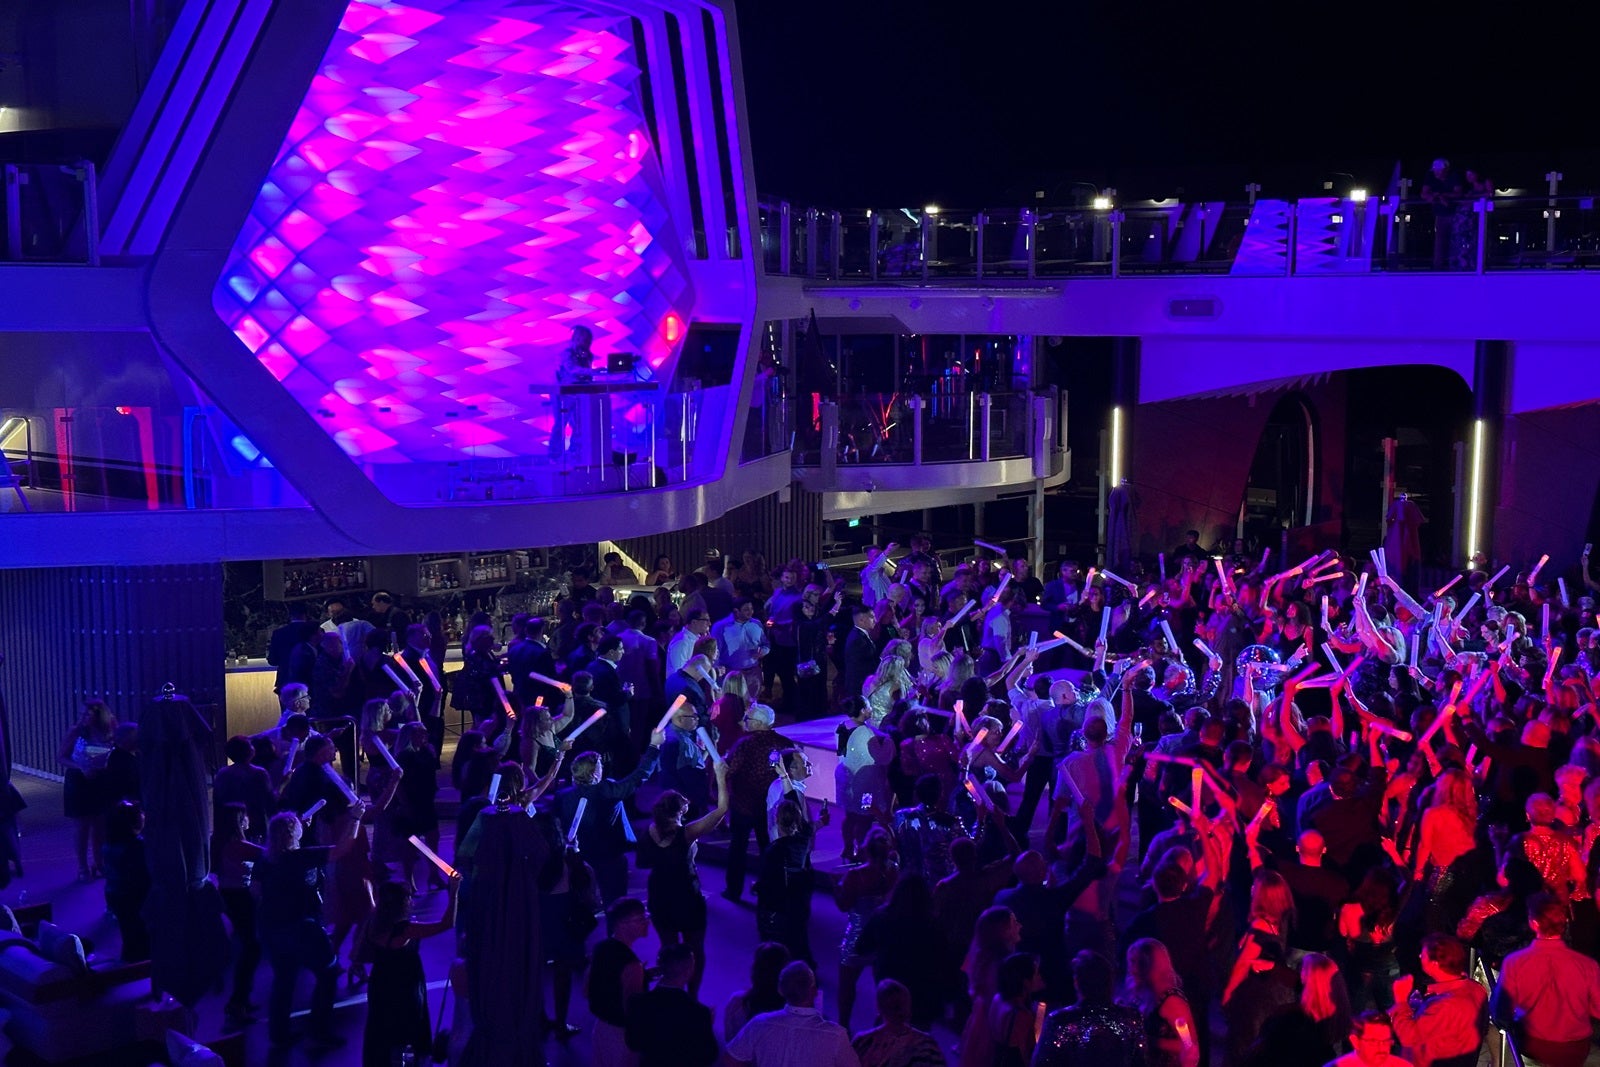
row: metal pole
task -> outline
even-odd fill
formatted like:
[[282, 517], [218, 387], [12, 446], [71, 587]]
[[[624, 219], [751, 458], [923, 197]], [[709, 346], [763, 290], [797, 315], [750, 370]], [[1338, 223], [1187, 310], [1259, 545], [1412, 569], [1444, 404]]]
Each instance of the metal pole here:
[[1398, 440], [1392, 437], [1387, 437], [1382, 440], [1383, 458], [1383, 474], [1381, 486], [1382, 496], [1382, 516], [1380, 520], [1380, 539], [1386, 538], [1388, 530], [1388, 515], [1396, 493], [1395, 472]]
[[1037, 249], [1036, 250], [1038, 214], [1030, 209], [1024, 209], [1022, 213], [1022, 220], [1024, 231], [1027, 271], [1027, 277], [1031, 280], [1036, 277]]
[[1565, 176], [1561, 173], [1553, 170], [1545, 175], [1548, 185], [1548, 197], [1546, 215], [1546, 254], [1555, 252], [1556, 238], [1557, 198], [1560, 183]]
[[869, 247], [870, 277], [875, 281], [879, 276], [879, 254], [880, 222], [878, 213], [869, 209]]
[[925, 212], [921, 221], [921, 247], [920, 252], [922, 281], [927, 281], [929, 274], [929, 263], [930, 255], [934, 248], [934, 239], [935, 217]]
[[818, 273], [819, 261], [818, 250], [819, 224], [820, 212], [815, 208], [808, 208], [806, 214], [806, 241], [805, 260], [806, 268], [805, 272], [807, 277], [816, 277]]
[[980, 454], [983, 461], [990, 461], [991, 455], [992, 395], [984, 392], [979, 398], [979, 402], [981, 409], [981, 431]]
[[1492, 210], [1492, 202], [1486, 199], [1480, 199], [1474, 203], [1474, 209], [1477, 213], [1477, 224], [1476, 273], [1481, 274], [1485, 273], [1488, 232], [1488, 220], [1489, 214]]
[[913, 425], [913, 450], [912, 461], [914, 465], [921, 465], [923, 461], [924, 425], [924, 413], [925, 403], [924, 398], [919, 395], [915, 395], [908, 399], [908, 407], [912, 413]]
[[1110, 255], [1111, 269], [1111, 276], [1115, 278], [1120, 276], [1121, 229], [1124, 216], [1122, 211], [1116, 209], [1110, 213], [1111, 245]]
[[792, 229], [791, 206], [786, 200], [778, 204], [780, 223], [779, 247], [781, 264], [780, 273], [789, 276], [792, 272]]
[[976, 412], [977, 394], [968, 391], [968, 411], [967, 415], [968, 445], [968, 460], [977, 459], [977, 450], [975, 436], [977, 419]]
[[1396, 252], [1402, 258], [1407, 254], [1407, 222], [1409, 218], [1407, 211], [1407, 202], [1409, 198], [1409, 190], [1414, 183], [1409, 179], [1401, 178], [1398, 184], [1399, 192], [1395, 210], [1395, 216], [1397, 231]]
[[1044, 572], [1045, 500], [1044, 490], [1045, 479], [1037, 477], [1034, 481], [1034, 490], [1030, 505], [1030, 515], [1031, 565], [1035, 576], [1042, 576]]
[[975, 235], [975, 255], [976, 277], [980, 279], [984, 278], [985, 230], [985, 214], [981, 212], [974, 217]]
[[823, 470], [825, 485], [833, 486], [836, 481], [839, 446], [839, 414], [837, 402], [825, 399], [820, 406], [821, 438], [821, 447], [820, 464]]
[[830, 277], [837, 279], [842, 276], [842, 217], [839, 211], [830, 212]]
[[85, 160], [78, 164], [78, 173], [83, 183], [84, 203], [84, 230], [88, 265], [99, 266], [101, 262], [100, 253], [100, 230], [98, 208], [97, 172], [94, 162]]
[[1291, 277], [1295, 275], [1297, 265], [1298, 217], [1299, 205], [1297, 201], [1288, 205], [1287, 209], [1286, 250], [1286, 276]]

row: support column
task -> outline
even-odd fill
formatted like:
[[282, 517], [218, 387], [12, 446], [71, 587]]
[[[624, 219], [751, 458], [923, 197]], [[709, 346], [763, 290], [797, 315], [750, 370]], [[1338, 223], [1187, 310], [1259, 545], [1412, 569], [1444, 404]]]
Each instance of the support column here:
[[88, 697], [105, 698], [121, 722], [136, 722], [146, 706], [170, 681], [204, 713], [222, 710], [224, 687], [223, 569], [219, 564], [0, 570], [0, 648], [6, 659], [0, 675], [8, 709], [10, 754], [14, 764], [51, 775], [60, 774], [56, 751]]
[[1467, 440], [1467, 492], [1466, 529], [1458, 532], [1461, 551], [1469, 563], [1478, 552], [1490, 560], [1494, 559], [1494, 514], [1499, 496], [1499, 477], [1502, 466], [1505, 415], [1508, 409], [1512, 346], [1508, 341], [1476, 341], [1474, 350], [1473, 421]]
[[1138, 404], [1141, 348], [1141, 339], [1137, 337], [1112, 337], [1112, 355], [1110, 409], [1107, 414], [1101, 461], [1099, 543], [1104, 546], [1106, 539], [1106, 499], [1122, 479], [1132, 478], [1128, 467], [1134, 426], [1134, 412]]

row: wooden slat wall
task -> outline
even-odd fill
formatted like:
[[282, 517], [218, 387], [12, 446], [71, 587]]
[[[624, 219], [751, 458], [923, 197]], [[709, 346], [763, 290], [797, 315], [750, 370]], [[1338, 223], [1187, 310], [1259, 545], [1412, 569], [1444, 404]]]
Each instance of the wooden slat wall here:
[[776, 493], [739, 507], [703, 526], [645, 538], [618, 538], [615, 543], [643, 568], [650, 569], [658, 555], [667, 554], [681, 573], [704, 564], [707, 550], [714, 547], [725, 553], [739, 554], [752, 548], [762, 553], [772, 567], [794, 557], [812, 561], [820, 560], [823, 531], [821, 494], [807, 492], [795, 485], [789, 503], [780, 503]]
[[56, 752], [87, 697], [103, 697], [122, 721], [135, 721], [146, 703], [170, 680], [198, 706], [222, 704], [224, 687], [223, 572], [216, 564], [182, 564], [144, 567], [93, 567], [0, 571], [0, 648], [6, 656], [0, 679], [6, 698], [14, 764], [48, 775], [60, 774]]

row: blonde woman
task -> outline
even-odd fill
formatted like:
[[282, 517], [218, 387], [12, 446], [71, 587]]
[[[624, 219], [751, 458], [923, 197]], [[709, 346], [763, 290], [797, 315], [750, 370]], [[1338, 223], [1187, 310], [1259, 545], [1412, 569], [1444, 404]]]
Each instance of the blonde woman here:
[[64, 814], [75, 823], [79, 881], [88, 881], [101, 876], [98, 861], [103, 843], [104, 819], [113, 799], [103, 787], [102, 778], [110, 756], [117, 727], [117, 720], [106, 701], [91, 698], [86, 702], [74, 726], [64, 737], [58, 756], [64, 768]]
[[1143, 1021], [1146, 1038], [1147, 1060], [1150, 1067], [1199, 1067], [1200, 1055], [1193, 1012], [1184, 994], [1167, 948], [1158, 940], [1145, 938], [1134, 942], [1128, 949], [1126, 986], [1120, 1003], [1138, 1011]]

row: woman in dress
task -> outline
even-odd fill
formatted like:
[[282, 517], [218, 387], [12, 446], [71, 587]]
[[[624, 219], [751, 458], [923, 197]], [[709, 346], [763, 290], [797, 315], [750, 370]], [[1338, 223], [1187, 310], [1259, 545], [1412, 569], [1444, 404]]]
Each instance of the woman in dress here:
[[1199, 1067], [1200, 1057], [1193, 1012], [1185, 996], [1166, 947], [1156, 939], [1144, 938], [1134, 942], [1128, 949], [1126, 986], [1122, 1003], [1138, 1011], [1143, 1020], [1148, 1067]]
[[1248, 928], [1241, 939], [1230, 976], [1220, 999], [1228, 1026], [1229, 1062], [1240, 1063], [1264, 1021], [1277, 1010], [1293, 1003], [1297, 996], [1296, 977], [1288, 965], [1288, 938], [1293, 912], [1293, 896], [1284, 878], [1272, 870], [1263, 869], [1255, 871], [1249, 905]]
[[1465, 770], [1453, 768], [1442, 773], [1432, 788], [1432, 803], [1422, 814], [1419, 840], [1413, 860], [1413, 880], [1419, 884], [1409, 898], [1418, 902], [1422, 924], [1401, 920], [1400, 928], [1414, 930], [1418, 951], [1422, 935], [1431, 932], [1454, 932], [1485, 879], [1481, 871], [1483, 851], [1477, 843], [1478, 805], [1472, 780]]
[[64, 768], [64, 814], [75, 823], [79, 881], [88, 881], [100, 875], [99, 858], [103, 842], [104, 820], [111, 798], [105, 794], [100, 781], [112, 750], [117, 720], [104, 700], [92, 699], [87, 701], [76, 723], [64, 738], [58, 757]]
[[1346, 988], [1337, 966], [1329, 956], [1313, 952], [1305, 955], [1300, 962], [1301, 994], [1297, 1002], [1279, 1010], [1267, 1019], [1243, 1062], [1244, 1067], [1320, 1067], [1337, 1057], [1350, 1032], [1351, 1015]]
[[669, 789], [658, 798], [652, 810], [652, 823], [637, 844], [636, 861], [639, 868], [648, 870], [647, 899], [652, 921], [662, 945], [685, 944], [695, 952], [695, 968], [689, 991], [697, 996], [705, 966], [704, 947], [708, 913], [695, 866], [696, 841], [719, 825], [728, 812], [729, 799], [726, 785], [727, 765], [723, 760], [715, 763], [716, 807], [704, 816], [685, 825], [689, 804], [683, 795]]
[[1033, 1067], [1145, 1067], [1146, 1057], [1143, 1021], [1138, 1010], [1113, 1003], [1114, 969], [1109, 959], [1097, 953], [1086, 950], [1075, 955], [1072, 964], [1073, 983], [1079, 998], [1074, 1004], [1049, 1015], [1042, 1030], [1033, 1059]]
[[445, 912], [437, 921], [422, 923], [411, 920], [412, 894], [406, 881], [386, 881], [378, 890], [376, 905], [360, 939], [360, 958], [371, 966], [366, 1022], [363, 1035], [362, 1067], [391, 1067], [396, 1053], [409, 1048], [415, 1052], [417, 1062], [421, 1062], [432, 1045], [425, 972], [420, 954], [420, 943], [425, 938], [453, 929], [461, 876], [454, 872], [448, 879]]
[[1349, 991], [1352, 1010], [1358, 1013], [1371, 1008], [1386, 1009], [1392, 1005], [1392, 983], [1399, 972], [1394, 938], [1397, 915], [1397, 893], [1394, 878], [1383, 868], [1374, 868], [1366, 874], [1351, 900], [1342, 905], [1338, 918], [1339, 932], [1346, 946], [1349, 975]]
[[826, 673], [830, 643], [832, 616], [822, 611], [818, 602], [808, 597], [801, 601], [796, 629], [797, 647], [796, 657], [797, 669], [796, 700], [792, 706], [800, 717], [807, 718], [822, 714], [827, 710]]
[[849, 1031], [860, 976], [871, 961], [870, 955], [860, 952], [859, 945], [864, 928], [871, 915], [889, 898], [898, 874], [890, 837], [882, 827], [873, 827], [867, 834], [862, 850], [864, 862], [846, 872], [835, 893], [836, 902], [845, 916], [845, 929], [840, 950], [839, 975], [839, 1022]]
[[793, 799], [785, 799], [777, 805], [775, 816], [776, 836], [761, 854], [755, 884], [756, 910], [759, 936], [762, 940], [784, 943], [793, 958], [814, 965], [809, 943], [809, 931], [812, 867], [810, 858], [816, 830]]
[[848, 725], [840, 727], [843, 743], [840, 759], [835, 768], [836, 796], [843, 815], [842, 835], [844, 863], [855, 863], [857, 848], [874, 822], [886, 826], [892, 814], [893, 794], [887, 774], [895, 753], [894, 741], [878, 727], [870, 705], [860, 697], [847, 697], [843, 707]]
[[[402, 728], [397, 739], [396, 760], [403, 772], [394, 802], [397, 809], [394, 832], [404, 840], [415, 834], [437, 853], [439, 845], [440, 826], [436, 800], [438, 789], [436, 772], [437, 757], [428, 741], [426, 727], [420, 723], [411, 723]], [[418, 865], [443, 888], [439, 870], [412, 849], [408, 871], [411, 886], [415, 887]]]
[[981, 913], [977, 921], [962, 970], [966, 976], [971, 1008], [960, 1044], [962, 1067], [987, 1067], [992, 1056], [992, 1036], [989, 1029], [988, 1005], [999, 990], [1000, 963], [1015, 951], [1021, 936], [1021, 924], [1012, 911], [1004, 906], [991, 906]]
[[452, 697], [452, 707], [469, 712], [473, 719], [473, 727], [487, 738], [493, 738], [504, 724], [498, 723], [495, 719], [502, 714], [502, 708], [493, 689], [493, 681], [502, 680], [503, 672], [499, 656], [495, 650], [492, 628], [486, 625], [473, 628], [466, 639], [463, 669], [457, 676]]
[[212, 851], [222, 904], [229, 921], [234, 956], [232, 990], [224, 1008], [226, 1032], [237, 1032], [254, 1020], [250, 998], [261, 957], [261, 948], [256, 929], [257, 902], [251, 888], [253, 871], [264, 855], [264, 847], [248, 839], [250, 812], [245, 803], [234, 802], [224, 805], [217, 825]]

